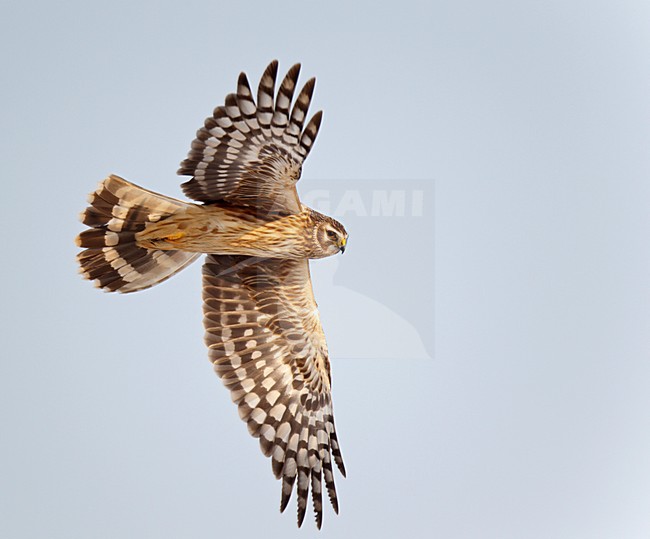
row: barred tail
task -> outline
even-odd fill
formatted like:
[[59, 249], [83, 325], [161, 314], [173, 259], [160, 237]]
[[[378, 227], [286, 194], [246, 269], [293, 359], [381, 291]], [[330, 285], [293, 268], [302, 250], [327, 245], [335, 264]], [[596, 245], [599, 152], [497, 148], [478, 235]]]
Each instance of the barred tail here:
[[198, 258], [201, 254], [172, 250], [161, 250], [147, 249], [136, 245], [135, 234], [144, 229], [148, 222], [156, 222], [182, 208], [188, 204], [147, 190], [112, 174], [98, 185], [98, 189], [87, 198], [90, 205], [81, 215], [81, 221], [90, 228], [79, 234], [76, 239], [77, 245], [85, 249], [77, 255], [83, 277], [94, 281], [96, 286], [105, 290], [126, 293], [148, 288], [167, 279], [184, 268]]

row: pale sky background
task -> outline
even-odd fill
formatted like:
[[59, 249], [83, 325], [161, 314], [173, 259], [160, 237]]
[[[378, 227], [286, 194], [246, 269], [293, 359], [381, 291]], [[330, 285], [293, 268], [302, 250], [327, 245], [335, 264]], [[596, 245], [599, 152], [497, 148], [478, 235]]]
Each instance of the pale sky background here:
[[[233, 2], [5, 2], [0, 9], [2, 221], [2, 358], [0, 373], [0, 536], [15, 539], [238, 537], [509, 539], [648, 539], [650, 526], [650, 6], [646, 1], [454, 1], [438, 2], [286, 2], [237, 5]], [[317, 75], [314, 109], [326, 111], [318, 140], [304, 168], [300, 191], [377, 183], [382, 189], [424, 186], [427, 196], [420, 219], [341, 217], [352, 234], [347, 254], [313, 264], [314, 285], [332, 355], [335, 415], [349, 478], [336, 477], [342, 514], [325, 509], [323, 530], [317, 535], [310, 509], [302, 530], [295, 527], [295, 503], [279, 515], [280, 486], [212, 369], [202, 339], [199, 263], [147, 292], [123, 296], [100, 293], [77, 276], [73, 238], [82, 229], [76, 218], [97, 182], [111, 172], [171, 196], [181, 196], [176, 170], [202, 120], [231, 92], [242, 69], [255, 81], [272, 58], [279, 58], [282, 73], [295, 61], [303, 62], [302, 80]]]

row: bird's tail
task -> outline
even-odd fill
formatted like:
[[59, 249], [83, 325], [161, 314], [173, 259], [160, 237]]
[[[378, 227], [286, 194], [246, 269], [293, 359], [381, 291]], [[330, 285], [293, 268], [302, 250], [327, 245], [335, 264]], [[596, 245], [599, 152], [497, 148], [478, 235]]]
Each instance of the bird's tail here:
[[198, 258], [201, 254], [172, 250], [159, 250], [140, 247], [136, 242], [136, 234], [144, 229], [146, 224], [160, 221], [189, 204], [144, 189], [112, 174], [100, 183], [96, 191], [88, 196], [89, 206], [80, 216], [82, 222], [90, 228], [77, 235], [76, 244], [85, 249], [77, 255], [81, 273], [86, 279], [93, 280], [96, 286], [105, 290], [126, 293], [148, 288], [167, 279], [181, 270]]

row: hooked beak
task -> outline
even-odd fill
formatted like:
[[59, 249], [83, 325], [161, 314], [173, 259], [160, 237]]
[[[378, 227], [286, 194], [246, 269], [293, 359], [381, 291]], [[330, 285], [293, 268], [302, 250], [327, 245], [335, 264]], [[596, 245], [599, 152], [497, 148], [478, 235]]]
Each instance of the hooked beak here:
[[340, 244], [339, 246], [340, 252], [342, 255], [345, 251], [347, 242], [347, 238], [346, 237], [342, 237], [344, 238], [341, 238]]

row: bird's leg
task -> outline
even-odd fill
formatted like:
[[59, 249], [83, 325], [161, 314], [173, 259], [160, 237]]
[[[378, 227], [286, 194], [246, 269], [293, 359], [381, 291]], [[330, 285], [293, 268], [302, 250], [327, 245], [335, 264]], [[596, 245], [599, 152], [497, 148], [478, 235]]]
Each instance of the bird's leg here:
[[139, 246], [146, 248], [153, 249], [167, 250], [172, 249], [178, 249], [180, 245], [176, 244], [185, 237], [186, 233], [181, 225], [173, 219], [169, 219], [155, 223], [148, 223], [144, 230], [136, 234], [136, 240]]

